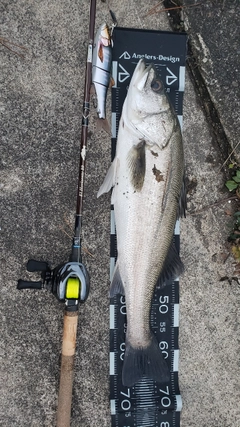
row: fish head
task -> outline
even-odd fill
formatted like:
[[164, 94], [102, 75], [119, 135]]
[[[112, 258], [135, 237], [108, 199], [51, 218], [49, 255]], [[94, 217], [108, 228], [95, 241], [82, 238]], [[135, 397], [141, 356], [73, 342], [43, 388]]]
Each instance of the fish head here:
[[163, 127], [162, 123], [167, 117], [167, 125], [165, 126], [166, 134], [172, 131], [172, 128], [175, 117], [174, 113], [168, 98], [163, 84], [157, 73], [157, 71], [153, 64], [146, 66], [145, 60], [141, 59], [138, 63], [133, 74], [129, 87], [127, 97], [125, 103], [125, 118], [128, 124], [138, 132], [141, 137], [147, 139], [150, 144], [155, 144], [159, 145], [159, 134], [162, 133]]

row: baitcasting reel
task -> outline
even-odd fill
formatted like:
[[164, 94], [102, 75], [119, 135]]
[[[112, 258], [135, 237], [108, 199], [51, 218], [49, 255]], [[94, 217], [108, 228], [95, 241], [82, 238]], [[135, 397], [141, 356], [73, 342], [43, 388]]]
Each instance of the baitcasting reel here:
[[46, 288], [52, 292], [57, 297], [59, 301], [65, 301], [67, 311], [74, 311], [78, 309], [79, 302], [83, 303], [87, 299], [89, 292], [89, 275], [84, 265], [78, 262], [70, 262], [62, 264], [52, 270], [47, 262], [36, 261], [32, 259], [27, 262], [27, 271], [32, 272], [41, 272], [42, 281], [29, 281], [19, 280], [17, 286], [17, 290], [28, 289], [40, 289]]

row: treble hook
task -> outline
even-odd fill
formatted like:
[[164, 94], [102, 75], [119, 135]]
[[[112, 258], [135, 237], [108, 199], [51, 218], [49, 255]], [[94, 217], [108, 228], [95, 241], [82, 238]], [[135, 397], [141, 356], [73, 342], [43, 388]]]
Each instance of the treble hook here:
[[109, 10], [110, 14], [113, 22], [112, 23], [110, 28], [110, 32], [111, 38], [114, 30], [114, 29], [118, 24], [115, 13], [110, 9]]

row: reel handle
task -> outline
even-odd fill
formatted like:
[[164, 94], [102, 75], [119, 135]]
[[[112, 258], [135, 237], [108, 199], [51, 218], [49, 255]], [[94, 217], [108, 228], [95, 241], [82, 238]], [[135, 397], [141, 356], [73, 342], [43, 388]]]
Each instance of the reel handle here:
[[49, 266], [47, 262], [34, 260], [35, 259], [30, 259], [27, 264], [27, 271], [32, 272], [39, 272], [37, 271], [45, 272], [49, 270]]
[[41, 290], [43, 285], [42, 282], [43, 281], [35, 281], [37, 282], [31, 281], [26, 281], [19, 279], [21, 280], [18, 280], [17, 288], [18, 290], [27, 289], [34, 289]]

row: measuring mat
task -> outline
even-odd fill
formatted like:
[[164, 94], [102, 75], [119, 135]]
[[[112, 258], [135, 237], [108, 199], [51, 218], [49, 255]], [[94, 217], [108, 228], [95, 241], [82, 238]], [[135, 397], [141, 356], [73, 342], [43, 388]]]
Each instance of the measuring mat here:
[[[151, 328], [156, 337], [164, 357], [171, 371], [171, 378], [169, 382], [162, 385], [150, 379], [145, 378], [130, 388], [122, 385], [122, 370], [125, 348], [125, 336], [127, 326], [125, 296], [118, 295], [110, 300], [110, 402], [112, 422], [112, 427], [179, 427], [182, 403], [178, 383], [178, 363], [179, 357], [178, 338], [179, 316], [179, 281], [173, 281], [160, 290], [156, 289], [152, 302], [151, 319]], [[136, 66], [140, 58], [144, 58], [147, 64], [154, 63], [164, 84], [172, 104], [178, 116], [179, 122], [182, 127], [182, 111], [185, 75], [185, 65], [187, 41], [187, 37], [185, 33], [162, 32], [121, 28], [115, 28], [113, 34], [113, 53], [112, 74], [115, 84], [112, 88], [112, 160], [115, 156], [116, 144], [118, 129], [123, 103], [127, 94], [127, 89]], [[117, 247], [113, 205], [111, 207], [110, 273], [111, 278], [117, 256]], [[179, 221], [176, 222], [174, 239], [176, 247], [179, 251], [180, 243], [179, 230]]]

